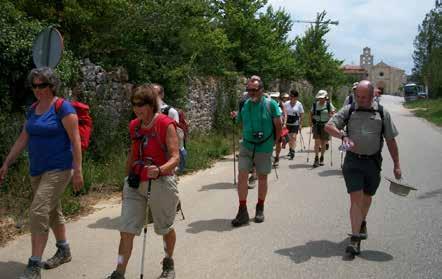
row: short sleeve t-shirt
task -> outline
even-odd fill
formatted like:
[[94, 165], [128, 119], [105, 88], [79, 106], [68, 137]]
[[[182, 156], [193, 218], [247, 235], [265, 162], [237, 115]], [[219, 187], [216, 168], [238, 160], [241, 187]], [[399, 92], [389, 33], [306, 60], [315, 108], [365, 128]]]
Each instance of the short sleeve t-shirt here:
[[297, 101], [296, 102], [294, 106], [291, 105], [290, 101], [288, 101], [284, 103], [285, 109], [287, 113], [287, 125], [290, 126], [299, 126], [299, 118], [304, 111], [303, 106], [301, 102]]
[[[280, 117], [281, 115], [277, 102], [262, 97], [261, 101], [256, 103], [251, 101], [250, 99], [246, 101], [242, 109], [238, 115], [238, 121], [242, 123], [243, 127], [243, 136], [244, 140], [242, 142], [243, 146], [249, 150], [253, 150], [254, 146], [256, 147], [255, 152], [272, 152], [274, 143], [273, 126], [273, 118]], [[258, 133], [262, 133], [261, 140], [255, 137]], [[260, 143], [263, 139], [265, 142]], [[253, 144], [258, 143], [260, 144]]]
[[68, 101], [64, 100], [57, 113], [55, 111], [55, 105], [52, 105], [48, 111], [40, 115], [35, 114], [35, 109], [31, 107], [28, 111], [25, 129], [29, 136], [28, 148], [30, 167], [30, 176], [36, 176], [40, 175], [45, 172], [55, 170], [63, 170], [72, 169], [73, 165], [73, 159], [71, 142], [65, 129], [61, 121], [64, 117], [70, 114], [77, 114], [72, 105]]
[[[314, 105], [312, 105], [311, 110], [311, 111], [313, 115], [313, 120], [315, 120], [319, 122], [324, 123], [328, 121], [330, 119], [329, 112], [327, 109], [327, 102], [325, 102], [322, 106], [318, 100], [316, 103], [316, 113], [315, 115], [314, 109]], [[336, 110], [332, 103], [330, 101], [330, 113], [336, 111]]]
[[[394, 138], [399, 134], [392, 120], [389, 112], [383, 107], [384, 121], [382, 124], [382, 119], [379, 113], [375, 112], [378, 108], [378, 104], [374, 101], [372, 107], [374, 112], [362, 111], [357, 111], [358, 108], [355, 102], [355, 110], [350, 117], [348, 125], [348, 135], [355, 144], [354, 148], [352, 151], [358, 154], [371, 155], [379, 151], [381, 142], [380, 139], [383, 124], [384, 130], [384, 138], [388, 140]], [[345, 125], [345, 121], [348, 116], [351, 105], [346, 105], [330, 119], [329, 123], [340, 129], [344, 129]]]
[[[132, 155], [135, 162], [140, 160], [146, 162], [146, 159], [155, 165], [160, 166], [166, 163], [168, 160], [167, 148], [166, 141], [168, 126], [172, 124], [176, 128], [176, 122], [172, 119], [163, 114], [158, 114], [154, 124], [151, 128], [147, 129], [142, 127], [139, 119], [135, 119], [130, 122], [129, 127], [132, 145]], [[136, 172], [140, 175], [141, 181], [148, 181], [147, 168], [143, 167], [140, 173]], [[140, 148], [140, 144], [142, 144], [142, 158], [139, 158]], [[166, 172], [161, 175], [171, 175]]]

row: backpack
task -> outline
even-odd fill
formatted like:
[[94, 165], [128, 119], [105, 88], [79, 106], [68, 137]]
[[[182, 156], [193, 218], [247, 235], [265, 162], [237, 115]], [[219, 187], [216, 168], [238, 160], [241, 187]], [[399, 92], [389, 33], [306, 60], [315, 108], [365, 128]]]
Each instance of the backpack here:
[[372, 108], [368, 109], [364, 109], [360, 108], [356, 109], [356, 104], [352, 103], [349, 110], [348, 114], [344, 119], [344, 123], [346, 127], [346, 134], [349, 135], [348, 124], [351, 116], [353, 112], [357, 111], [370, 112], [374, 113], [378, 112], [380, 115], [382, 123], [382, 125], [380, 137], [380, 141], [381, 143], [379, 153], [382, 151], [384, 140], [383, 136], [384, 134], [384, 109], [382, 105], [378, 105], [378, 109], [376, 110]]
[[[318, 112], [317, 108], [317, 104], [316, 100], [313, 104], [313, 115], [317, 115], [320, 116], [321, 111], [322, 111], [324, 110], [319, 110]], [[327, 100], [326, 103], [326, 108], [329, 114], [331, 111], [331, 106], [330, 101]]]
[[352, 105], [354, 100], [353, 101], [354, 97], [353, 99], [353, 94], [350, 94], [348, 100], [348, 104], [351, 105]]
[[[188, 136], [189, 129], [188, 122], [187, 123], [184, 111], [177, 109], [176, 109], [178, 113], [179, 118], [179, 122], [177, 123], [177, 127], [181, 129], [183, 129], [182, 130], [184, 134], [184, 140], [186, 140]], [[169, 112], [169, 111], [172, 107], [168, 105], [168, 106], [165, 107], [161, 109], [161, 112], [167, 116], [168, 116]]]
[[[90, 143], [90, 139], [93, 128], [93, 122], [89, 112], [89, 107], [87, 104], [76, 101], [71, 101], [70, 103], [74, 108], [77, 114], [78, 120], [78, 128], [80, 136], [81, 142], [81, 148], [83, 152], [88, 149]], [[65, 100], [62, 98], [58, 98], [54, 105], [55, 112], [58, 118], [59, 117], [58, 113]], [[31, 105], [31, 109], [34, 110], [38, 103], [38, 101]]]

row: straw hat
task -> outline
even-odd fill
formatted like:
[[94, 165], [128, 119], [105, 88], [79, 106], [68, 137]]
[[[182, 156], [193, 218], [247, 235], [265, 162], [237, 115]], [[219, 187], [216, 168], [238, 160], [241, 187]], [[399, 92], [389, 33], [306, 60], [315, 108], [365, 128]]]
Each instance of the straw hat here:
[[411, 190], [415, 190], [416, 191], [417, 189], [404, 182], [400, 180], [396, 180], [386, 177], [385, 178], [386, 180], [390, 182], [390, 192], [391, 192], [400, 196], [407, 196]]

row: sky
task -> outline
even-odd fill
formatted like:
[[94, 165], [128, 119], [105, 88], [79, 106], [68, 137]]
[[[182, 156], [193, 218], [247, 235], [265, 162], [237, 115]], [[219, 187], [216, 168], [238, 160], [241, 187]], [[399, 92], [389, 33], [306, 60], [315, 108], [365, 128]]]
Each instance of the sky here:
[[[330, 31], [326, 38], [329, 45], [329, 51], [333, 53], [337, 59], [344, 60], [344, 64], [350, 64], [359, 65], [359, 58], [364, 47], [370, 47], [376, 64], [382, 61], [389, 65], [403, 69], [410, 75], [413, 65], [412, 55], [414, 50], [413, 43], [418, 31], [418, 27], [422, 22], [428, 12], [435, 7], [435, 0], [312, 0], [308, 1], [296, 0], [269, 0], [268, 4], [272, 5], [274, 9], [282, 8], [291, 15], [292, 20], [316, 20], [316, 14], [325, 10], [327, 14], [326, 19], [339, 20], [339, 25], [330, 25]], [[303, 35], [309, 24], [295, 22], [288, 38], [293, 39], [298, 35]]]

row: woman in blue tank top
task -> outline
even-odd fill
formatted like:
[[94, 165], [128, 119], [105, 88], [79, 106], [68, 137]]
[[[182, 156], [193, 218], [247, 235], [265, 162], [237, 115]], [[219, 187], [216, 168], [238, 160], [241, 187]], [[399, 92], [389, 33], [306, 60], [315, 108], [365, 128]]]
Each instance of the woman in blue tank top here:
[[[60, 106], [56, 108], [57, 97], [60, 81], [52, 69], [45, 67], [31, 70], [28, 79], [37, 101], [29, 108], [23, 130], [11, 149], [0, 170], [0, 184], [6, 175], [8, 168], [23, 150], [27, 148], [29, 156], [31, 185], [33, 192], [33, 198], [30, 210], [30, 226], [32, 242], [32, 255], [24, 272], [20, 279], [41, 278], [40, 271], [41, 265], [48, 269], [56, 267], [71, 260], [70, 248], [66, 238], [65, 220], [62, 213], [60, 200], [66, 187], [72, 178], [74, 191], [78, 191], [83, 187], [81, 146], [78, 125], [78, 120], [75, 110], [68, 101], [59, 102]], [[57, 253], [42, 265], [41, 259], [47, 242], [49, 229], [53, 230], [56, 239]]]

